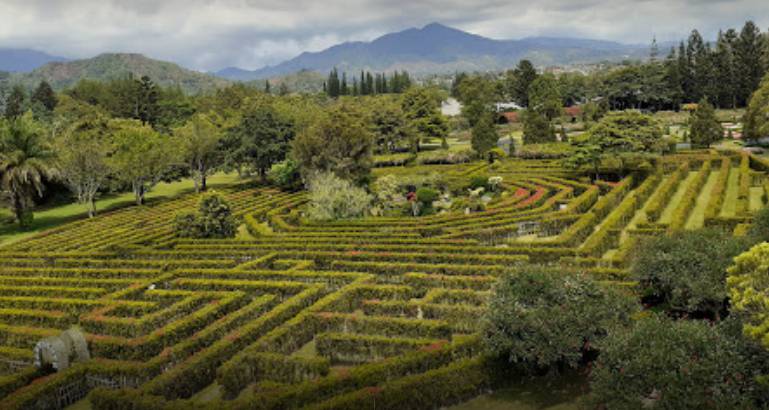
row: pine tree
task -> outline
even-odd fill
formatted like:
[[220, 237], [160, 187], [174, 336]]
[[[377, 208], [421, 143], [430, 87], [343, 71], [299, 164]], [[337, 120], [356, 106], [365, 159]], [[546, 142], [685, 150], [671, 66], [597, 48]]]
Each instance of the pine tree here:
[[669, 94], [669, 101], [674, 110], [678, 110], [681, 104], [683, 91], [681, 84], [681, 77], [680, 70], [675, 48], [671, 47], [670, 53], [668, 55], [664, 64], [665, 66], [665, 74], [666, 88]]
[[26, 98], [24, 89], [21, 85], [17, 85], [12, 88], [11, 92], [8, 96], [5, 103], [5, 112], [4, 114], [7, 119], [14, 119], [19, 117], [24, 114], [25, 110], [25, 100]]
[[159, 97], [159, 90], [156, 84], [147, 76], [142, 76], [136, 85], [138, 89], [138, 93], [136, 105], [135, 118], [140, 120], [143, 124], [148, 124], [154, 127], [156, 125], [159, 115], [159, 107], [158, 103]]
[[55, 108], [58, 103], [56, 95], [51, 86], [47, 81], [43, 80], [39, 84], [32, 95], [31, 100], [34, 103], [38, 103], [42, 105], [47, 111], [52, 112]]
[[687, 50], [682, 40], [679, 45], [678, 58], [678, 71], [680, 76], [682, 95], [682, 101], [687, 102], [692, 101], [690, 97], [692, 93], [693, 83], [691, 61], [687, 53]]
[[745, 105], [753, 92], [757, 89], [764, 74], [762, 56], [764, 48], [764, 40], [760, 33], [759, 28], [751, 21], [747, 21], [735, 42], [735, 72], [737, 76], [737, 101], [740, 106]]
[[692, 112], [690, 131], [691, 142], [698, 146], [708, 147], [714, 143], [720, 141], [723, 137], [723, 129], [716, 117], [714, 108], [709, 102], [707, 98], [700, 99], [696, 110]]
[[338, 73], [337, 69], [333, 68], [329, 75], [328, 82], [328, 88], [327, 93], [330, 97], [335, 98], [340, 95], [340, 85]]
[[715, 101], [718, 106], [723, 108], [728, 107], [734, 108], [736, 104], [735, 93], [736, 86], [734, 69], [733, 38], [734, 31], [730, 30], [732, 34], [720, 32], [718, 36], [714, 58], [716, 77], [714, 81], [717, 91]]
[[368, 71], [366, 74], [366, 86], [368, 94], [373, 94], [374, 92], [374, 83], [372, 74]]
[[650, 59], [649, 57], [650, 62], [654, 63], [657, 61], [659, 54], [659, 48], [657, 43], [656, 36], [654, 36], [650, 47]]
[[499, 139], [493, 119], [492, 113], [488, 113], [482, 116], [472, 129], [472, 136], [471, 145], [474, 151], [481, 157], [482, 157], [489, 151], [495, 147]]
[[521, 60], [514, 71], [515, 82], [514, 80], [513, 98], [518, 104], [524, 107], [528, 107], [529, 103], [529, 87], [536, 79], [538, 75], [531, 61], [527, 60]]
[[342, 74], [342, 79], [340, 87], [340, 95], [348, 95], [349, 93], [345, 71]]
[[690, 66], [691, 79], [690, 88], [688, 91], [688, 99], [691, 101], [697, 101], [705, 95], [705, 90], [707, 86], [708, 72], [708, 51], [705, 45], [703, 38], [697, 30], [693, 30], [690, 35], [687, 43], [686, 56]]
[[[269, 80], [265, 80], [265, 84], [264, 91], [265, 93], [270, 94], [271, 92], [271, 86]], [[325, 82], [324, 84], [324, 92], [325, 90]]]
[[556, 137], [552, 126], [546, 116], [533, 109], [528, 109], [524, 111], [523, 120], [524, 125], [523, 132], [523, 138], [524, 144], [534, 144], [552, 142], [556, 142]]

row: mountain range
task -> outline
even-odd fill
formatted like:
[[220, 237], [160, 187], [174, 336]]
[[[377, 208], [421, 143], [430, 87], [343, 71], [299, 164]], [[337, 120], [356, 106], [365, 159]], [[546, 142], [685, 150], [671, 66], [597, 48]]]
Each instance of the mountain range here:
[[648, 46], [631, 45], [608, 41], [570, 38], [546, 37], [530, 37], [518, 40], [495, 40], [435, 23], [420, 28], [413, 28], [382, 36], [370, 42], [346, 42], [318, 52], [306, 52], [285, 62], [251, 71], [233, 67], [226, 68], [215, 73], [220, 77], [241, 81], [269, 78], [303, 70], [308, 70], [326, 73], [335, 67], [341, 71], [355, 73], [361, 70], [380, 72], [390, 72], [396, 70], [406, 70], [415, 75], [450, 73], [461, 71], [495, 71], [513, 67], [520, 59], [528, 59], [538, 66], [565, 65], [645, 58], [648, 54]]
[[205, 73], [187, 69], [173, 63], [152, 59], [139, 54], [119, 53], [105, 53], [89, 59], [69, 60], [33, 50], [17, 49], [0, 49], [0, 71], [12, 72], [4, 81], [33, 87], [45, 79], [57, 90], [68, 88], [82, 79], [107, 80], [131, 74], [137, 77], [146, 75], [162, 86], [179, 86], [188, 94], [212, 90], [229, 84], [233, 81], [263, 81], [268, 78], [272, 84], [287, 84], [291, 90], [319, 88], [325, 75], [335, 67], [344, 72], [357, 73], [361, 70], [377, 72], [391, 72], [395, 70], [408, 70], [414, 77], [463, 71], [472, 72], [498, 71], [513, 67], [522, 59], [529, 59], [537, 66], [586, 64], [646, 58], [649, 47], [607, 41], [571, 38], [531, 37], [518, 40], [495, 40], [435, 23], [420, 28], [413, 28], [385, 35], [369, 42], [346, 42], [318, 52], [305, 52], [296, 57], [276, 65], [251, 71], [235, 67], [227, 68], [214, 73]]
[[33, 70], [47, 63], [66, 61], [67, 59], [42, 52], [28, 49], [22, 49], [0, 48], [0, 71], [11, 72], [24, 72]]
[[122, 53], [105, 53], [89, 59], [48, 63], [27, 73], [12, 73], [9, 79], [10, 83], [23, 85], [29, 88], [36, 86], [40, 81], [44, 80], [50, 83], [54, 89], [59, 90], [65, 89], [84, 79], [104, 81], [130, 75], [135, 77], [148, 76], [156, 83], [165, 87], [178, 86], [185, 92], [191, 94], [212, 90], [231, 84], [228, 80], [203, 73], [183, 68], [176, 64], [149, 58], [140, 54]]

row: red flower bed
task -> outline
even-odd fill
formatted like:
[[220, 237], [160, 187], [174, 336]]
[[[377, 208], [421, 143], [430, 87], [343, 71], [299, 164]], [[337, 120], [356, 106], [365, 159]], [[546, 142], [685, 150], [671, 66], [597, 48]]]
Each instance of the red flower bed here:
[[528, 207], [535, 203], [544, 197], [547, 192], [547, 188], [537, 186], [535, 193], [533, 195], [517, 204], [515, 208], [519, 209]]

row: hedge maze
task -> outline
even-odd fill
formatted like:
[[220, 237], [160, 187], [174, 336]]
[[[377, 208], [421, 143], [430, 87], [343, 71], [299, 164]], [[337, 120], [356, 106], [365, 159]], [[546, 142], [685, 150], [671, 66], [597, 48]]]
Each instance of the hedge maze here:
[[[427, 408], [468, 399], [493, 382], [492, 364], [484, 357], [479, 332], [484, 306], [497, 276], [529, 263], [545, 265], [560, 271], [582, 271], [615, 286], [633, 287], [626, 274], [628, 252], [635, 238], [703, 226], [717, 226], [744, 233], [752, 213], [751, 190], [767, 190], [764, 175], [769, 166], [757, 158], [704, 151], [665, 157], [652, 167], [610, 183], [568, 174], [557, 162], [511, 160], [490, 166], [484, 163], [377, 170], [386, 173], [441, 172], [457, 184], [473, 175], [500, 175], [507, 195], [491, 203], [485, 212], [397, 218], [376, 218], [328, 223], [300, 223], [305, 195], [271, 189], [234, 187], [223, 192], [254, 238], [250, 240], [184, 240], [173, 238], [173, 213], [196, 206], [192, 195], [150, 206], [129, 208], [70, 224], [0, 249], [0, 409], [61, 409], [89, 394], [94, 408], [217, 408], [254, 409]], [[33, 346], [41, 339], [59, 334], [73, 325], [80, 325], [88, 343], [91, 359], [52, 374], [34, 368]]]

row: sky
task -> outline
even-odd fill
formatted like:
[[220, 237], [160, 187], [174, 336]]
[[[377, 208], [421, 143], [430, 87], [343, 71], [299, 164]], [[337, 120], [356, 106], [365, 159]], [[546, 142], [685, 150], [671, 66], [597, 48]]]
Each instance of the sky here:
[[0, 0], [0, 48], [30, 48], [69, 58], [88, 58], [103, 52], [138, 52], [154, 58], [176, 62], [186, 67], [202, 71], [212, 71], [230, 66], [252, 69], [281, 62], [305, 51], [319, 51], [344, 41], [370, 41], [383, 34], [437, 22], [491, 38], [510, 39], [541, 35], [589, 38], [648, 44], [654, 36], [660, 41], [683, 39], [695, 27], [707, 38], [714, 38], [720, 28], [741, 27], [746, 20], [754, 20], [765, 32], [769, 27], [769, 7], [766, 0], [488, 0], [321, 0]]

